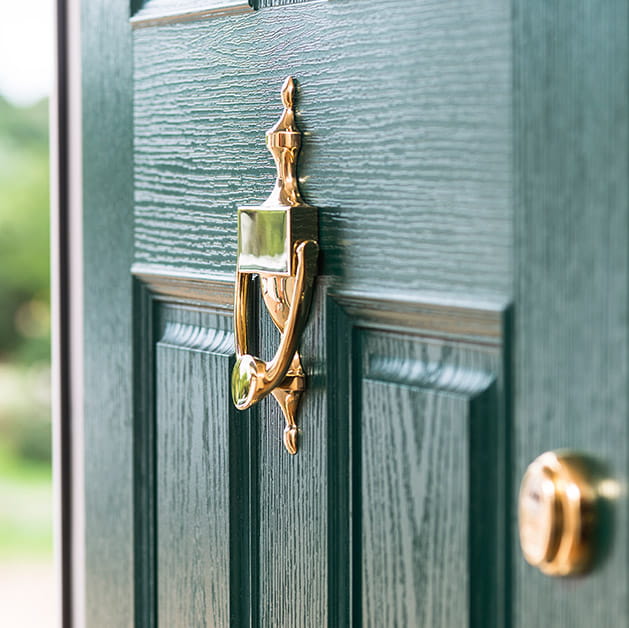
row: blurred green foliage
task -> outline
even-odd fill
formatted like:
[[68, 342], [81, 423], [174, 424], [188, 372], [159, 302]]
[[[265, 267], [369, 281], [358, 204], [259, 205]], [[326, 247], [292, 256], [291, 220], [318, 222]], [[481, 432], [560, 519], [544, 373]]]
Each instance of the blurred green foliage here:
[[50, 555], [52, 546], [51, 501], [50, 341], [49, 234], [49, 183], [48, 102], [43, 101], [26, 108], [14, 107], [0, 96], [0, 558]]
[[48, 104], [45, 100], [26, 108], [16, 108], [0, 96], [0, 361], [11, 359], [26, 364], [49, 359], [49, 166], [48, 143]]
[[17, 458], [50, 461], [49, 362], [50, 358], [49, 219], [49, 173], [48, 104], [46, 100], [29, 107], [15, 107], [0, 96], [0, 439]]

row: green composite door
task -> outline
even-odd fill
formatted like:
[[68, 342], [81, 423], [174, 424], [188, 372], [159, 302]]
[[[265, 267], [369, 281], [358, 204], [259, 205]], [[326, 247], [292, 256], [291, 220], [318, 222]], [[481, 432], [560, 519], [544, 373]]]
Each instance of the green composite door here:
[[[128, 0], [82, 2], [82, 130], [83, 134], [85, 601], [76, 601], [90, 628], [233, 626], [296, 627], [618, 627], [629, 622], [628, 520], [623, 488], [628, 471], [629, 245], [629, 5], [621, 0], [564, 2], [543, 0], [259, 0], [253, 8], [239, 0], [151, 0], [130, 8]], [[274, 167], [263, 138], [280, 114], [279, 88], [288, 74], [298, 81], [297, 121], [304, 135], [299, 172], [303, 197], [318, 209], [321, 253], [311, 312], [300, 345], [308, 386], [298, 415], [300, 451], [293, 457], [282, 446], [283, 418], [272, 397], [243, 413], [233, 408], [228, 387], [235, 354], [232, 328], [238, 206], [264, 201], [273, 186]], [[553, 579], [524, 562], [517, 539], [517, 487], [528, 464], [542, 452], [559, 448], [580, 450], [605, 466], [613, 506], [606, 552], [590, 575]], [[250, 313], [260, 356], [270, 358], [278, 342], [277, 332], [260, 301]]]

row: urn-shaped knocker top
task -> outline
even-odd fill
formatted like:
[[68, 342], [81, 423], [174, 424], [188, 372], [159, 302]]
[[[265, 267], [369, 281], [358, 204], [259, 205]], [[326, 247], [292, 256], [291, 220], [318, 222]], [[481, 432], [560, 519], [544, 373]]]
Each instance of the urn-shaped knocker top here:
[[301, 134], [295, 122], [294, 100], [296, 89], [295, 83], [292, 77], [287, 77], [282, 87], [281, 94], [284, 109], [279, 120], [266, 134], [266, 144], [273, 156], [277, 170], [277, 176], [274, 190], [262, 206], [292, 206], [305, 205], [300, 193], [297, 175], [297, 160], [301, 145]]

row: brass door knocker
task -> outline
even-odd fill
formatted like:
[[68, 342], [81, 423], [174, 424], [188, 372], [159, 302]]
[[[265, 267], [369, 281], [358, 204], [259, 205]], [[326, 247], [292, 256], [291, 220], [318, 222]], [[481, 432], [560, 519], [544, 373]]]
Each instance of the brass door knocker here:
[[[289, 76], [284, 82], [281, 93], [284, 110], [277, 124], [266, 133], [266, 144], [273, 156], [277, 170], [275, 186], [269, 197], [262, 205], [238, 208], [238, 248], [234, 314], [236, 362], [232, 372], [231, 389], [234, 405], [241, 410], [247, 409], [271, 393], [280, 405], [286, 422], [283, 440], [286, 449], [292, 454], [297, 453], [297, 433], [296, 414], [301, 396], [305, 388], [305, 378], [298, 349], [298, 342], [308, 314], [318, 255], [316, 209], [304, 202], [299, 191], [296, 169], [297, 159], [301, 144], [301, 134], [295, 123], [294, 105], [295, 83]], [[248, 302], [254, 273], [260, 277], [261, 292], [266, 306], [281, 335], [280, 344], [273, 359], [266, 362], [250, 354], [247, 327]]]

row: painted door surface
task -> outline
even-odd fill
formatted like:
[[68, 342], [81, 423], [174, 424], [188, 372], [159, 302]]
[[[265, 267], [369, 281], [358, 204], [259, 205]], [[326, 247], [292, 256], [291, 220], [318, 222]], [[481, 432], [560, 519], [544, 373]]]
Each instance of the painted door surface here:
[[[606, 3], [486, 0], [263, 0], [252, 7], [238, 0], [149, 0], [130, 9], [126, 0], [96, 0], [82, 5], [84, 325], [85, 331], [85, 611], [88, 627], [283, 626], [534, 627], [621, 626], [629, 620], [627, 505], [621, 490], [614, 504], [614, 528], [608, 555], [591, 574], [577, 579], [549, 578], [524, 562], [517, 543], [516, 488], [528, 463], [545, 450], [566, 447], [586, 452], [603, 463], [620, 488], [628, 470], [629, 258], [628, 156], [629, 6], [619, 0]], [[282, 446], [283, 419], [272, 398], [243, 413], [233, 409], [228, 388], [234, 357], [232, 324], [237, 206], [263, 201], [271, 190], [275, 171], [263, 137], [280, 113], [279, 87], [287, 74], [298, 80], [297, 121], [304, 135], [299, 171], [303, 195], [318, 209], [321, 253], [312, 310], [300, 345], [308, 386], [299, 414], [299, 453], [291, 457]], [[260, 302], [254, 312], [258, 351], [268, 359], [277, 347], [277, 332]]]

